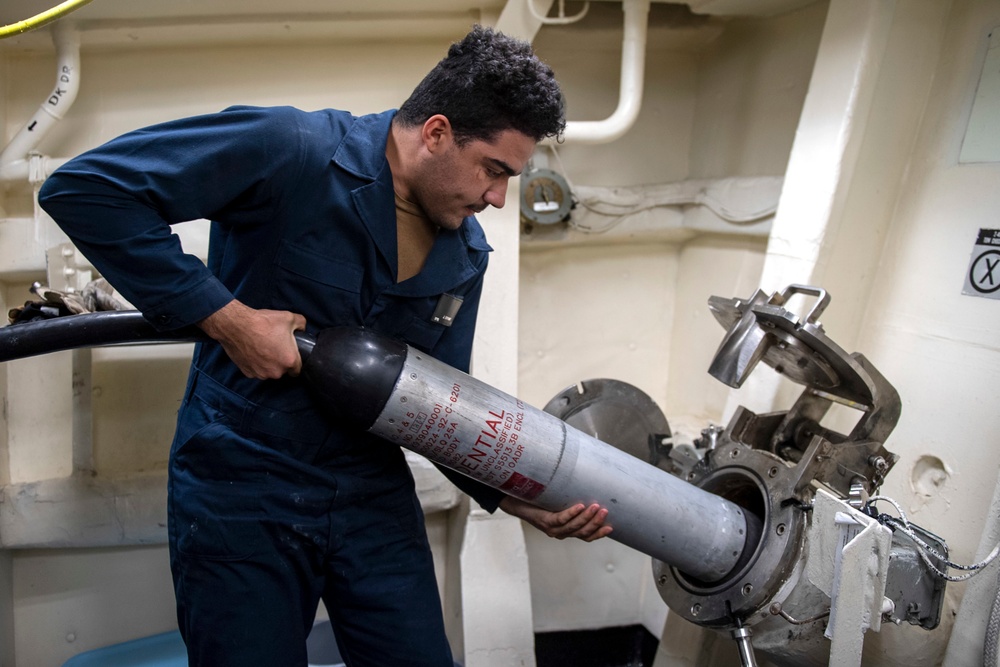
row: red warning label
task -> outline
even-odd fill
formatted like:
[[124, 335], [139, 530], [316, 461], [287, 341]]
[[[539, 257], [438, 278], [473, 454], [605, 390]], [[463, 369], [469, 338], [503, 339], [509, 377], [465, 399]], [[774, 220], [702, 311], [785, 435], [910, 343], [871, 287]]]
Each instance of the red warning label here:
[[525, 452], [524, 444], [519, 442], [524, 422], [524, 403], [515, 399], [513, 409], [507, 407], [487, 408], [486, 413], [477, 420], [469, 421], [458, 417], [460, 399], [463, 395], [462, 384], [454, 383], [447, 399], [422, 410], [417, 409], [404, 412], [390, 437], [404, 446], [420, 453], [433, 460], [494, 486], [507, 482]]
[[506, 482], [500, 486], [500, 489], [510, 494], [525, 500], [533, 500], [545, 490], [545, 486], [538, 482], [522, 475], [520, 473], [514, 472]]

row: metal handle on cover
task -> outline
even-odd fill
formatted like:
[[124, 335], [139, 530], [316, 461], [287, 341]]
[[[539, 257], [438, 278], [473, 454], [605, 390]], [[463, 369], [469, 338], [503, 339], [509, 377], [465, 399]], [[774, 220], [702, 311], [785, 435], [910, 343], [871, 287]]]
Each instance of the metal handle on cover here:
[[815, 323], [817, 319], [825, 310], [830, 301], [830, 297], [825, 289], [807, 285], [793, 284], [786, 287], [781, 293], [782, 303], [787, 303], [788, 299], [795, 294], [805, 294], [817, 297], [817, 300], [802, 322], [806, 323]]

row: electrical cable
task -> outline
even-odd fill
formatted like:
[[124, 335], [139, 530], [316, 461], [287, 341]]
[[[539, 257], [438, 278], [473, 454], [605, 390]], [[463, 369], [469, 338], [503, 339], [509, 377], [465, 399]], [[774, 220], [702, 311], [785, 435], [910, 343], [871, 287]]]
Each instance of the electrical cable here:
[[[940, 577], [951, 582], [957, 582], [966, 580], [978, 574], [995, 559], [1000, 552], [1000, 542], [996, 545], [985, 559], [979, 563], [968, 565], [963, 565], [952, 562], [939, 553], [916, 534], [906, 516], [899, 503], [893, 499], [885, 496], [871, 496], [865, 508], [870, 508], [878, 501], [890, 502], [899, 514], [899, 519], [883, 513], [877, 516], [878, 522], [893, 529], [899, 529], [907, 535], [920, 547], [918, 553], [929, 568]], [[968, 572], [968, 574], [956, 576], [947, 574], [930, 560], [930, 555], [945, 565], [947, 569], [954, 569]]]
[[67, 0], [56, 6], [29, 18], [0, 28], [0, 39], [24, 33], [43, 26], [91, 2], [93, 0]]
[[[608, 224], [600, 227], [593, 227], [582, 224], [571, 216], [568, 220], [568, 224], [582, 233], [595, 234], [607, 232], [622, 222], [627, 216], [640, 212], [637, 210], [628, 210], [623, 213], [607, 213], [596, 210], [589, 203], [578, 198], [576, 194], [577, 189], [570, 177], [568, 172], [555, 145], [548, 145], [570, 190], [569, 194], [575, 206], [578, 204], [599, 215], [618, 216]], [[630, 209], [634, 209], [635, 204], [621, 205]], [[644, 209], [645, 211], [653, 207], [649, 206]], [[613, 206], [615, 202], [606, 202]]]
[[[775, 213], [777, 206], [771, 206], [745, 214], [736, 213], [703, 191], [694, 197], [683, 195], [653, 200], [646, 204], [627, 204], [598, 199], [581, 199], [577, 200], [580, 205], [595, 214], [614, 218], [609, 224], [599, 227], [593, 227], [581, 224], [577, 221], [570, 221], [575, 228], [588, 233], [599, 233], [608, 231], [622, 222], [628, 217], [645, 211], [668, 206], [701, 205], [707, 208], [719, 218], [733, 225], [746, 225], [755, 223]], [[601, 207], [617, 207], [625, 211], [612, 211]]]
[[733, 225], [749, 225], [775, 214], [778, 205], [772, 205], [755, 211], [743, 212], [734, 211], [702, 189], [696, 194], [687, 193], [663, 195], [622, 197], [617, 201], [599, 197], [579, 198], [572, 182], [555, 146], [549, 146], [570, 189], [573, 201], [594, 214], [612, 218], [609, 223], [599, 226], [584, 225], [571, 217], [568, 224], [581, 232], [594, 234], [607, 232], [623, 222], [627, 217], [656, 208], [671, 206], [698, 205], [704, 206], [721, 219]]
[[[653, 197], [651, 202], [645, 206], [631, 202], [616, 202], [605, 199], [598, 199], [580, 200], [583, 206], [594, 213], [610, 216], [614, 215], [623, 216], [661, 206], [692, 205], [703, 205], [723, 220], [733, 224], [750, 224], [758, 221], [775, 213], [778, 206], [774, 205], [746, 213], [739, 213], [728, 208], [721, 202], [706, 192], [702, 191], [694, 195], [682, 194], [659, 198]], [[620, 210], [608, 210], [601, 207], [616, 207]]]

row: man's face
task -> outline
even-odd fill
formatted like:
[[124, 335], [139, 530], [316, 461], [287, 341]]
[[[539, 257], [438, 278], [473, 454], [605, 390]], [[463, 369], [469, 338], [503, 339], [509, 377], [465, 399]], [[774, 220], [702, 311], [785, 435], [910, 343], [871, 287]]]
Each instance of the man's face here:
[[536, 143], [533, 139], [515, 130], [504, 130], [492, 141], [472, 140], [460, 146], [451, 137], [425, 160], [414, 188], [413, 196], [432, 222], [445, 229], [458, 229], [465, 218], [483, 210], [489, 205], [500, 209], [504, 204], [509, 179], [520, 174], [530, 158]]

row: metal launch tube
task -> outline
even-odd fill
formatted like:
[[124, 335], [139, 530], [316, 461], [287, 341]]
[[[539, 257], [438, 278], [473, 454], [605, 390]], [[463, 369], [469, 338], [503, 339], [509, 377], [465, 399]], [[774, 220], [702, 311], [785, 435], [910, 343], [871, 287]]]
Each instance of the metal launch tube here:
[[759, 533], [759, 521], [734, 503], [707, 492], [573, 428], [561, 420], [406, 345], [364, 329], [335, 329], [322, 331], [302, 371], [314, 387], [346, 417], [368, 431], [506, 493], [555, 512], [576, 504], [596, 502], [609, 509], [608, 522], [614, 529], [610, 537], [706, 582], [717, 582], [738, 567], [748, 545], [752, 551]]
[[[322, 331], [317, 338], [298, 331], [295, 338], [303, 361], [303, 375], [329, 410], [348, 422], [486, 484], [548, 510], [559, 511], [578, 503], [597, 503], [609, 509], [608, 522], [614, 528], [610, 537], [705, 582], [716, 582], [737, 571], [751, 558], [761, 531], [760, 520], [733, 503], [694, 486], [586, 434], [560, 420], [400, 342], [366, 329], [339, 327]], [[135, 311], [76, 315], [0, 328], [0, 362], [61, 350], [109, 344], [207, 340], [205, 334], [195, 327], [166, 332], [157, 331]]]

